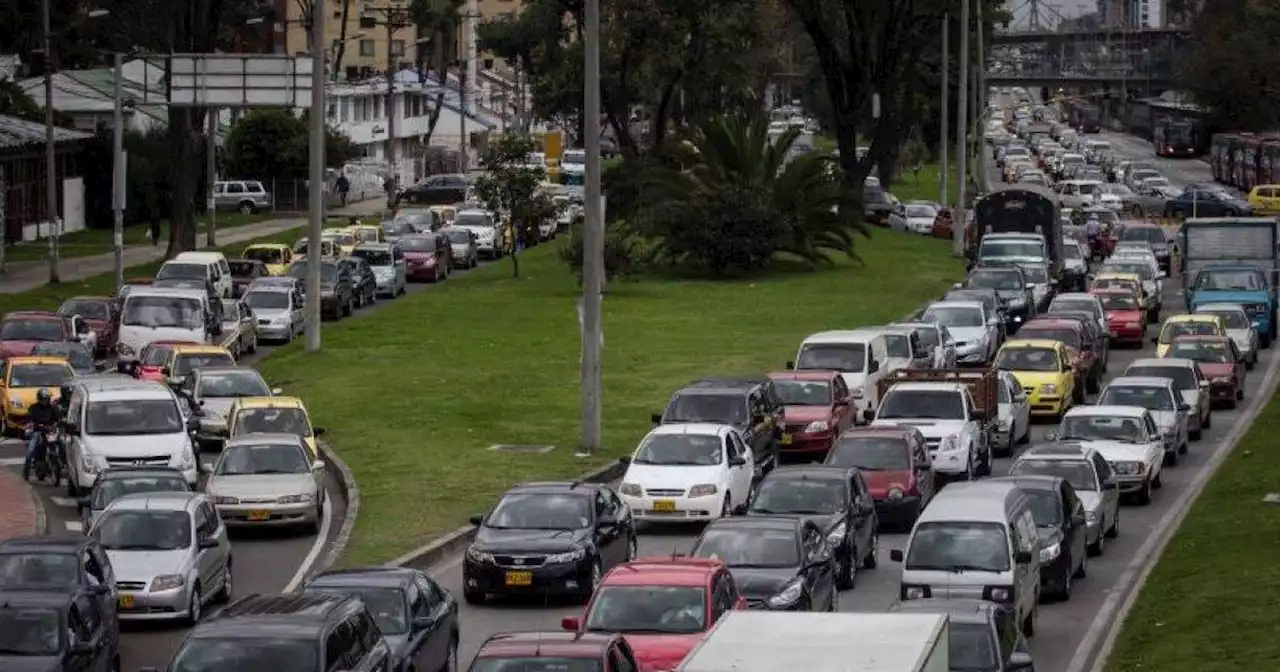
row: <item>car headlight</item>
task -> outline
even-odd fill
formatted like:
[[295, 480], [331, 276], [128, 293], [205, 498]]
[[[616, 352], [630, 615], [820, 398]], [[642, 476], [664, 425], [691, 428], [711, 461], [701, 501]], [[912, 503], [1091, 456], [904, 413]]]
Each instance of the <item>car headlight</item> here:
[[191, 469], [195, 467], [195, 457], [189, 447], [185, 447], [171, 459], [171, 466], [179, 470], [184, 471]]
[[214, 496], [213, 500], [215, 505], [239, 505], [239, 498], [228, 496]]
[[790, 583], [781, 591], [767, 600], [768, 606], [776, 608], [785, 607], [793, 605], [800, 600], [804, 592], [803, 582], [799, 579], [795, 579]]
[[162, 575], [155, 577], [151, 583], [150, 590], [152, 592], [170, 590], [181, 587], [185, 584], [185, 577], [181, 575], [172, 574], [170, 575]]
[[923, 599], [927, 598], [929, 596], [929, 592], [927, 588], [922, 586], [910, 586], [905, 588], [904, 595], [906, 600]]
[[826, 538], [829, 545], [833, 547], [840, 546], [844, 541], [847, 530], [846, 523], [842, 521], [829, 531]]
[[639, 497], [643, 495], [643, 488], [637, 483], [627, 483], [623, 482], [619, 492], [623, 495], [635, 497]]
[[117, 355], [125, 357], [131, 357], [135, 355], [135, 350], [130, 346], [122, 342], [117, 344], [116, 347]]
[[272, 324], [281, 326], [289, 324], [291, 320], [291, 316], [286, 314], [282, 315], [278, 315], [271, 320]]
[[494, 557], [492, 553], [477, 550], [474, 548], [468, 548], [467, 552], [467, 556], [470, 560], [481, 563], [494, 563]]
[[890, 488], [887, 494], [887, 499], [892, 500], [901, 500], [904, 496], [904, 492], [902, 488], [894, 486]]
[[715, 484], [698, 484], [691, 487], [688, 494], [688, 497], [693, 498], [707, 496], [716, 494], [719, 490]]
[[10, 404], [12, 408], [19, 409], [23, 408], [24, 406], [21, 400], [15, 398], [10, 400]]
[[1052, 561], [1060, 555], [1061, 551], [1060, 543], [1055, 543], [1040, 549], [1040, 559], [1041, 565]]
[[583, 548], [579, 548], [569, 552], [550, 555], [545, 558], [545, 563], [550, 564], [565, 564], [578, 562], [586, 557], [586, 550]]
[[823, 432], [828, 430], [830, 425], [827, 421], [814, 421], [805, 426], [804, 433], [810, 433]]
[[1058, 386], [1055, 384], [1043, 384], [1040, 389], [1041, 393], [1046, 394], [1056, 394], [1058, 391]]
[[1009, 588], [1001, 587], [993, 587], [988, 589], [988, 596], [991, 601], [1001, 602], [1005, 602], [1009, 600], [1011, 595]]
[[953, 452], [960, 449], [960, 445], [958, 437], [953, 435], [943, 438], [939, 445], [938, 452]]
[[313, 495], [308, 493], [309, 494], [297, 494], [284, 496], [277, 498], [277, 503], [282, 504], [294, 504], [309, 503], [313, 501], [314, 497]]
[[855, 389], [850, 392], [851, 398], [858, 400], [863, 399], [865, 395], [862, 389]]
[[106, 469], [105, 460], [101, 460], [96, 456], [87, 452], [81, 454], [81, 462], [82, 470], [86, 473], [96, 473]]

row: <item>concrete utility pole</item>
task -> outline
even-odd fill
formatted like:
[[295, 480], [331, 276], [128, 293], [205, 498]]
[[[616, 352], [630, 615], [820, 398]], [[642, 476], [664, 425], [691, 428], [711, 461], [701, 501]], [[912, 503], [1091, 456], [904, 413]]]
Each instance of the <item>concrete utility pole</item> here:
[[113, 210], [113, 240], [115, 283], [117, 291], [124, 285], [124, 262], [123, 223], [126, 183], [123, 143], [123, 54], [116, 52], [114, 56], [113, 91], [113, 159], [112, 178]]
[[216, 215], [215, 186], [217, 179], [217, 167], [216, 154], [217, 148], [216, 137], [218, 125], [218, 109], [211, 106], [206, 108], [206, 148], [207, 198], [208, 222], [206, 234], [206, 245], [211, 248], [216, 246]]
[[977, 177], [976, 183], [981, 191], [985, 193], [990, 191], [989, 178], [984, 155], [987, 112], [986, 59], [985, 53], [983, 0], [975, 0], [976, 8], [976, 27], [977, 51], [976, 84], [978, 117], [981, 121], [975, 143], [976, 148], [974, 165]]
[[463, 63], [459, 70], [459, 104], [460, 136], [459, 145], [460, 159], [459, 172], [466, 176], [469, 172], [468, 121], [467, 107], [469, 102], [466, 91], [468, 85], [467, 70], [467, 64]]
[[48, 238], [48, 271], [50, 284], [60, 283], [58, 254], [60, 223], [59, 210], [57, 200], [57, 181], [53, 91], [53, 76], [54, 60], [51, 21], [51, 0], [42, 0], [42, 11], [45, 66], [43, 83], [45, 92], [46, 157], [46, 198], [47, 220], [49, 224]]
[[942, 38], [940, 81], [941, 117], [940, 121], [941, 139], [939, 145], [940, 149], [939, 202], [943, 207], [947, 207], [949, 163], [948, 151], [949, 133], [949, 28], [950, 19], [949, 13], [944, 13], [942, 28]]
[[968, 107], [970, 5], [973, 0], [961, 0], [960, 34], [961, 38], [960, 53], [957, 132], [956, 154], [957, 162], [957, 196], [953, 219], [953, 251], [956, 256], [963, 256], [965, 245], [967, 165], [968, 145], [968, 122], [967, 117]]
[[600, 0], [585, 0], [584, 17], [584, 41], [585, 63], [584, 102], [585, 166], [584, 261], [581, 378], [581, 422], [580, 449], [585, 453], [595, 453], [602, 449], [602, 293], [604, 266], [604, 227], [601, 194], [600, 120], [601, 112], [600, 67]]
[[309, 219], [307, 252], [307, 270], [305, 304], [307, 318], [305, 346], [307, 352], [318, 352], [321, 348], [321, 236], [324, 217], [325, 142], [326, 138], [325, 117], [325, 27], [324, 0], [313, 0], [311, 33], [312, 37], [312, 56], [311, 101], [309, 139]]

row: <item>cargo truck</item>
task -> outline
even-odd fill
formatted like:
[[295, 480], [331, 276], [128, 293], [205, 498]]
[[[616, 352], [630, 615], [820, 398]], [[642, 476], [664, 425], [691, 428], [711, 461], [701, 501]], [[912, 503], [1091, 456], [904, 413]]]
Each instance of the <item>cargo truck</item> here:
[[[1063, 264], [1061, 218], [1057, 201], [1049, 190], [1033, 185], [1017, 185], [997, 188], [974, 204], [977, 233], [967, 254], [971, 266], [987, 262], [1013, 262], [1031, 264], [1046, 263], [1051, 277], [1056, 280], [1061, 277]], [[992, 243], [984, 246], [982, 241], [992, 234], [1037, 234], [1043, 241], [1040, 251], [1030, 244]]]
[[1185, 287], [1186, 306], [1190, 312], [1207, 303], [1233, 303], [1243, 305], [1258, 330], [1260, 345], [1268, 348], [1277, 337], [1277, 311], [1276, 277], [1280, 269], [1280, 253], [1276, 218], [1249, 217], [1245, 218], [1195, 218], [1184, 221], [1180, 233], [1181, 271]]
[[783, 672], [800, 667], [806, 672], [949, 672], [949, 618], [944, 614], [767, 612], [729, 611], [680, 663], [675, 672]]

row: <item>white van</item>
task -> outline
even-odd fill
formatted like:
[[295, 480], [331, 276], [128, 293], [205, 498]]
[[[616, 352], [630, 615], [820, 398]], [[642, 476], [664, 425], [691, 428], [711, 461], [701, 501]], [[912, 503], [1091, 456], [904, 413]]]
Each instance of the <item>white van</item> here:
[[795, 361], [788, 363], [788, 369], [807, 370], [840, 371], [854, 401], [856, 421], [861, 422], [869, 409], [873, 413], [878, 407], [878, 382], [886, 374], [887, 346], [883, 328], [821, 332], [805, 338], [797, 353]]
[[1040, 591], [1039, 537], [1027, 496], [1012, 482], [971, 481], [950, 484], [936, 495], [920, 515], [911, 532], [905, 551], [894, 549], [890, 554], [892, 561], [905, 563], [900, 580], [900, 599], [904, 601], [925, 598], [989, 600], [1007, 605], [1016, 612], [1026, 636], [1033, 637]]
[[117, 346], [118, 366], [126, 366], [137, 358], [145, 346], [154, 341], [184, 341], [203, 344], [216, 343], [222, 332], [221, 321], [212, 306], [206, 292], [195, 289], [176, 289], [139, 286], [131, 291], [124, 300], [121, 309], [119, 333]]
[[214, 287], [218, 298], [230, 298], [232, 290], [232, 278], [228, 262], [224, 254], [220, 252], [202, 251], [182, 252], [165, 263], [157, 274], [156, 279], [162, 279], [165, 275], [165, 269], [171, 265], [186, 267], [181, 270], [188, 275], [178, 276], [176, 269], [169, 272], [175, 277], [198, 277], [193, 266], [201, 266], [205, 268], [205, 277]]

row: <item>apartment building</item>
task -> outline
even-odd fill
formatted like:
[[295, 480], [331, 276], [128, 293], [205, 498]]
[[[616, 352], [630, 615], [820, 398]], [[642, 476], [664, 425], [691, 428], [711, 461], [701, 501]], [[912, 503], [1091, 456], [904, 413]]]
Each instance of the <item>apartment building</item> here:
[[[327, 0], [324, 4], [325, 32], [328, 44], [327, 57], [331, 64], [336, 55], [339, 44], [343, 45], [339, 76], [341, 81], [358, 81], [384, 73], [389, 69], [403, 69], [416, 61], [418, 31], [408, 18], [409, 0]], [[309, 29], [311, 0], [276, 0], [276, 14], [285, 18], [274, 26], [277, 34], [282, 36], [280, 50], [291, 55], [307, 55], [311, 47]], [[394, 24], [389, 31], [388, 24]]]

